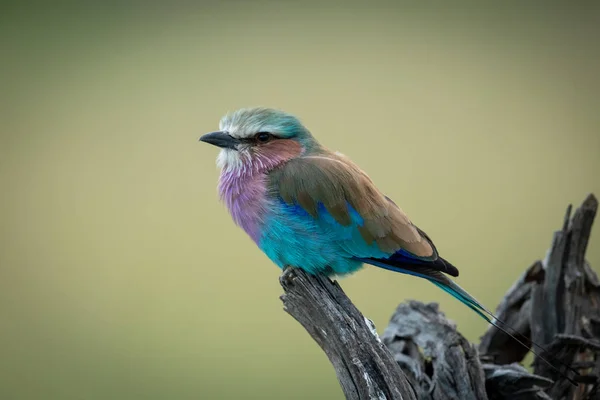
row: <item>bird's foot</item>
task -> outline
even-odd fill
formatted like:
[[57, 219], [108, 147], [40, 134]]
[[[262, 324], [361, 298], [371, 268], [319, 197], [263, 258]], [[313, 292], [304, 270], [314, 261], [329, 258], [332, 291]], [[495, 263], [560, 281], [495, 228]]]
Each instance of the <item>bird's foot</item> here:
[[280, 282], [286, 286], [290, 286], [294, 284], [294, 281], [297, 277], [296, 272], [296, 268], [290, 266], [286, 266], [285, 268], [284, 266], [283, 272], [280, 277]]

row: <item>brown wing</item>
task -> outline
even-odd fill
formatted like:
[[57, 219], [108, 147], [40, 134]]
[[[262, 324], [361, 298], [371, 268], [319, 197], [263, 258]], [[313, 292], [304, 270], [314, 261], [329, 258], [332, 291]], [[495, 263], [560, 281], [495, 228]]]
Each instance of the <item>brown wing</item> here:
[[297, 204], [317, 219], [318, 203], [321, 203], [338, 223], [347, 226], [353, 222], [348, 204], [362, 217], [364, 224], [357, 228], [367, 244], [376, 243], [381, 251], [392, 254], [402, 248], [416, 256], [428, 259], [437, 259], [437, 253], [431, 241], [414, 225], [400, 208], [379, 191], [368, 176], [345, 156], [335, 153], [326, 153], [321, 155], [307, 156], [291, 160], [270, 174], [270, 187], [288, 204]]

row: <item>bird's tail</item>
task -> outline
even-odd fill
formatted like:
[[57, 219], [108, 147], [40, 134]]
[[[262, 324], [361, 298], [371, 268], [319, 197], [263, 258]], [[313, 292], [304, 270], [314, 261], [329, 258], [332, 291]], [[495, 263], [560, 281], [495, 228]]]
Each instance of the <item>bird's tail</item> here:
[[[408, 264], [400, 265], [391, 265], [380, 260], [368, 259], [362, 259], [368, 263], [386, 269], [423, 278], [431, 282], [467, 306], [492, 325], [509, 336], [530, 351], [537, 357], [548, 365], [559, 374], [564, 377], [571, 383], [576, 386], [578, 386], [574, 379], [569, 376], [568, 371], [577, 376], [579, 374], [576, 370], [550, 354], [547, 350], [522, 334], [512, 328], [507, 324], [499, 319], [489, 310], [465, 290], [440, 271], [427, 268], [420, 265], [413, 266]], [[552, 359], [556, 364], [560, 364], [562, 368], [557, 367], [548, 361], [545, 357]], [[545, 354], [542, 356], [535, 351], [535, 347]], [[527, 345], [526, 342], [530, 342], [531, 346]]]
[[435, 279], [428, 279], [428, 280], [466, 305], [478, 314], [484, 319], [488, 322], [494, 324], [490, 317], [494, 318], [496, 320], [495, 316], [482, 305], [476, 299], [463, 289], [459, 285], [447, 278], [445, 283]]

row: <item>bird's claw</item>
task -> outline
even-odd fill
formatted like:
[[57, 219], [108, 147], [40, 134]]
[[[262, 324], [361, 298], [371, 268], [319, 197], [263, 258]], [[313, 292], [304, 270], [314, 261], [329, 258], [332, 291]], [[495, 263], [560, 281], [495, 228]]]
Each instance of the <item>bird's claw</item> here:
[[294, 268], [290, 266], [285, 266], [284, 269], [280, 279], [282, 283], [288, 286], [291, 286], [294, 282], [297, 276], [296, 273], [295, 268]]

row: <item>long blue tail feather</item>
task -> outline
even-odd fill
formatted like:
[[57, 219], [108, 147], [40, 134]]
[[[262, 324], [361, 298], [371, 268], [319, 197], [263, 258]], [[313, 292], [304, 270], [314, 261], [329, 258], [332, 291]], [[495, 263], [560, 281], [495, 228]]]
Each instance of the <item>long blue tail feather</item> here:
[[493, 324], [492, 320], [489, 316], [483, 313], [487, 311], [484, 307], [465, 291], [456, 284], [452, 285], [457, 287], [452, 287], [441, 283], [435, 280], [427, 279], [431, 282], [463, 303], [474, 311], [489, 323]]

